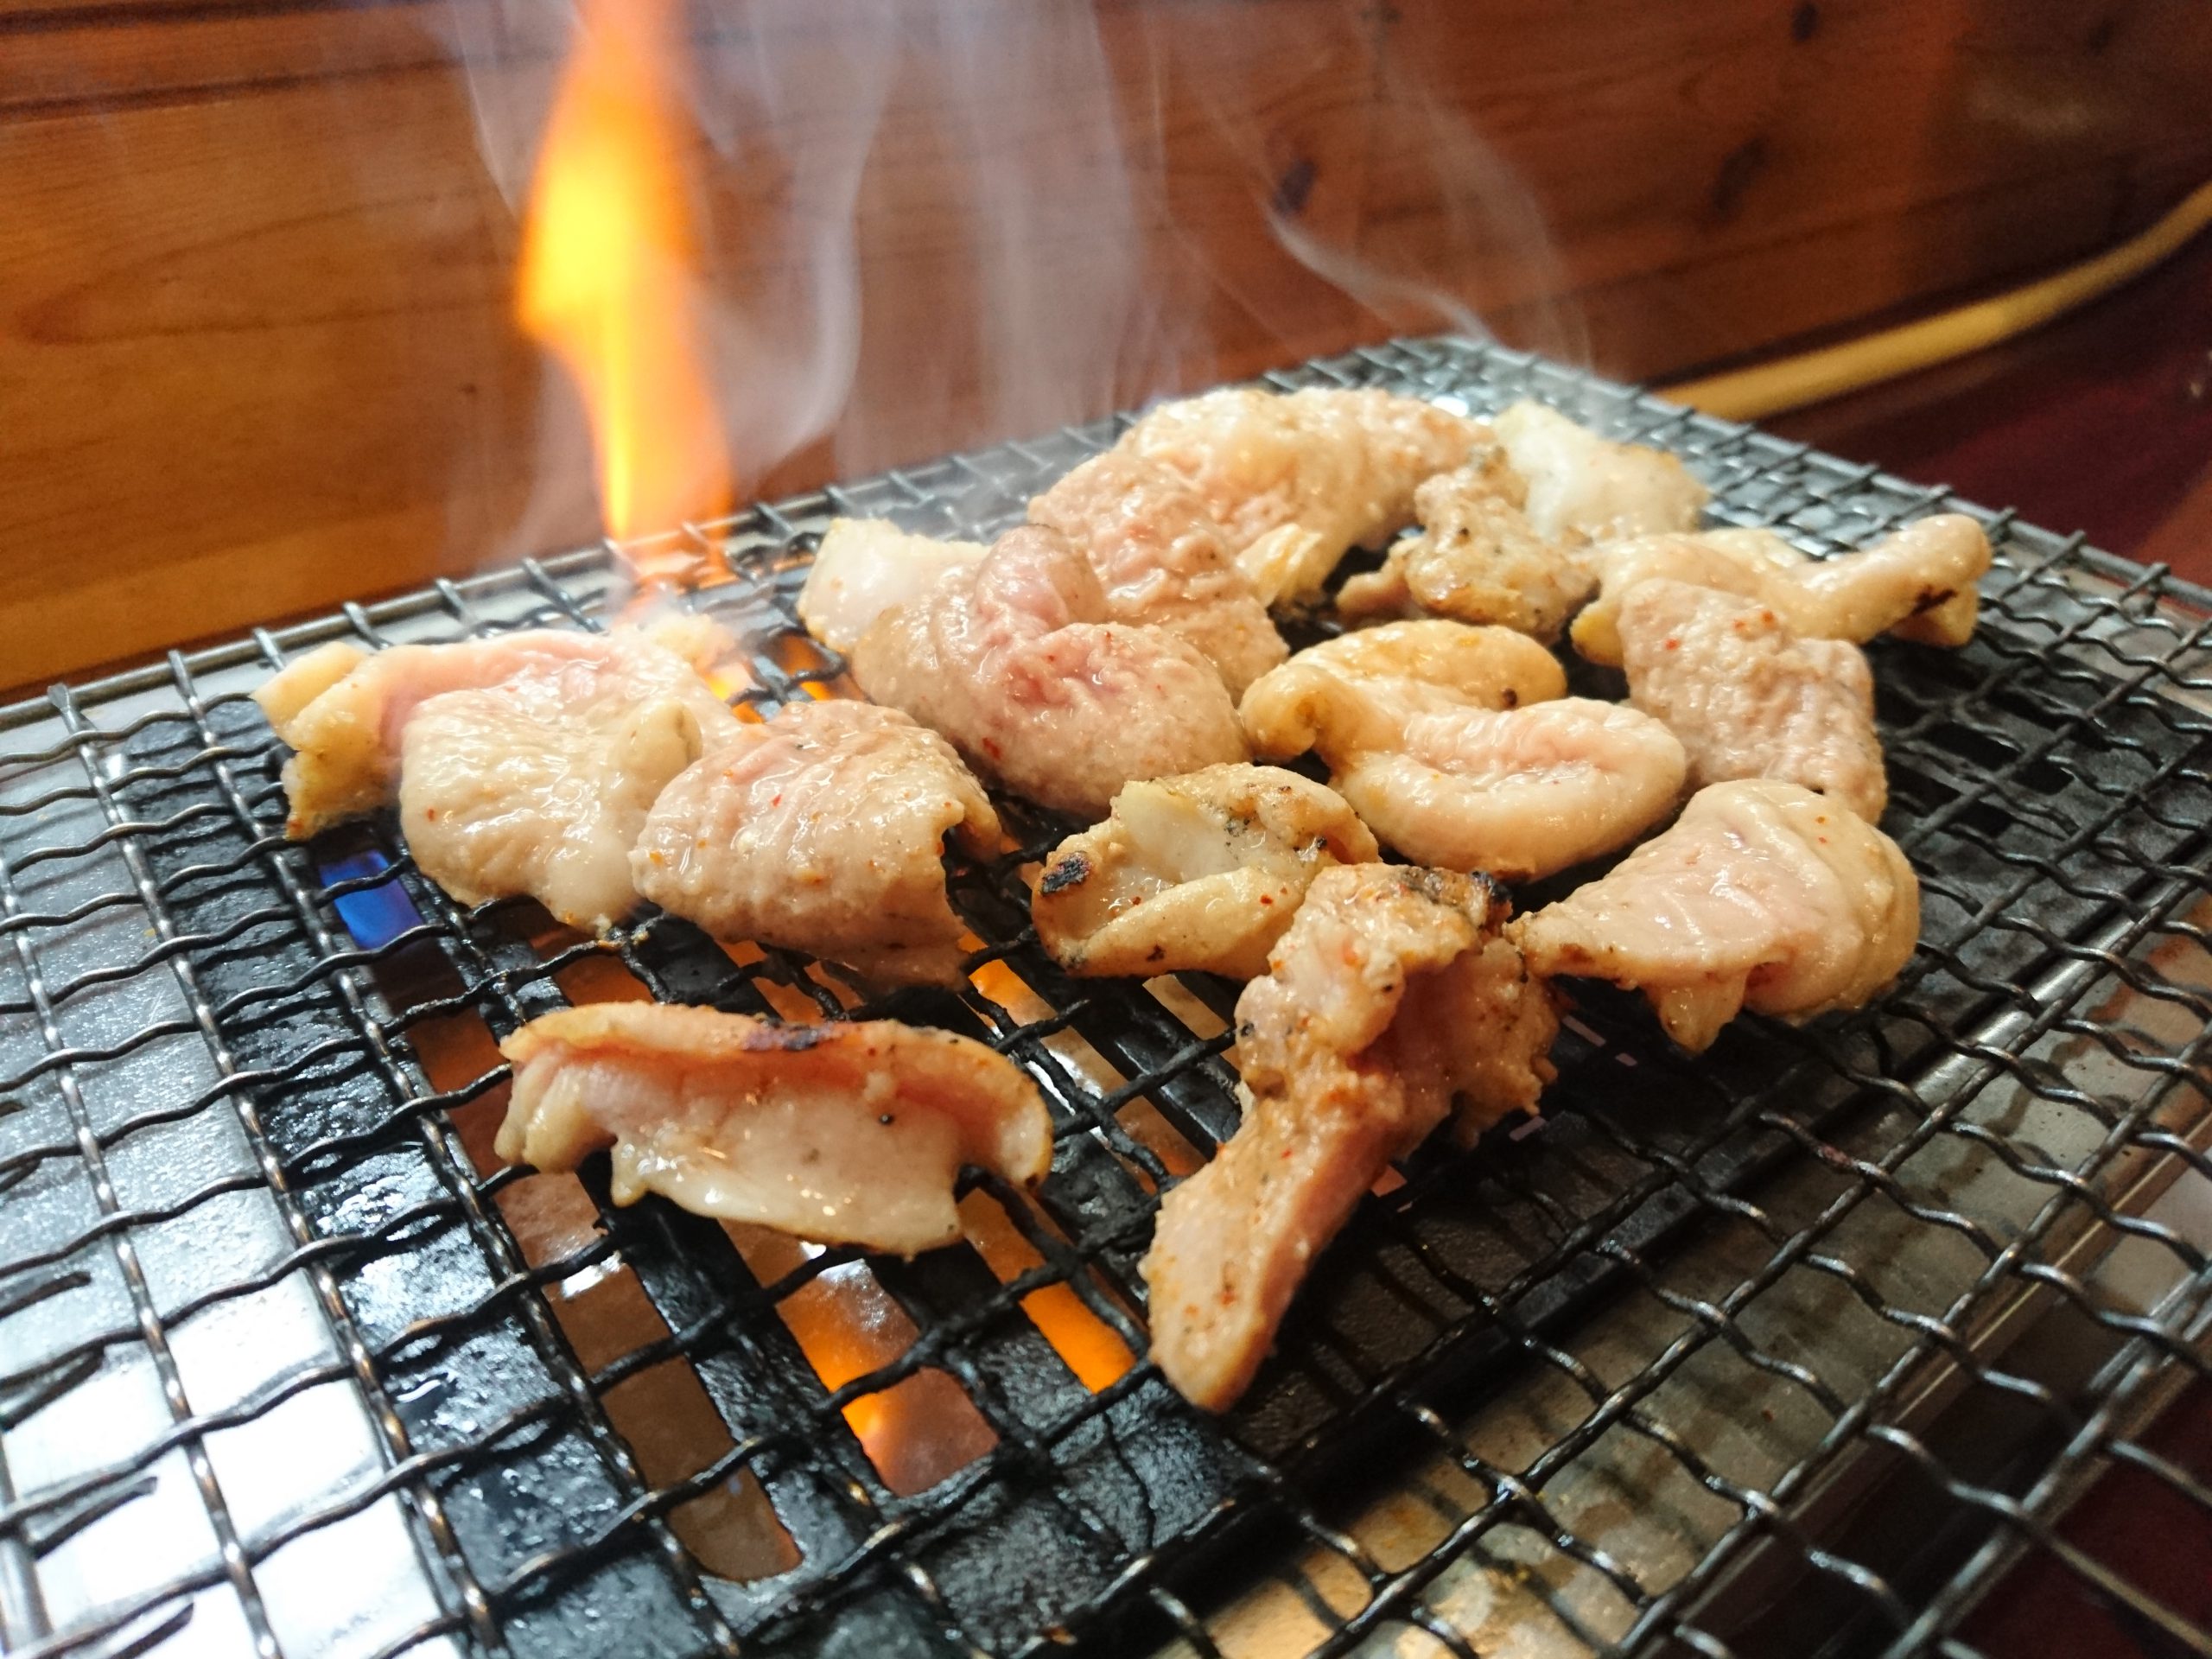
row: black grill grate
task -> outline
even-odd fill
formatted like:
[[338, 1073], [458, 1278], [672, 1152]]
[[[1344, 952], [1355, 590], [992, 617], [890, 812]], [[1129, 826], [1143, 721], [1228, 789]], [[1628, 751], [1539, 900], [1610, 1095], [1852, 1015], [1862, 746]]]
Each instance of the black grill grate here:
[[[616, 989], [796, 1018], [839, 1014], [857, 1000], [837, 977], [785, 953], [727, 952], [667, 917], [602, 942], [558, 933], [528, 904], [461, 910], [414, 874], [388, 823], [300, 850], [281, 841], [280, 753], [245, 695], [277, 662], [323, 639], [421, 639], [555, 621], [599, 626], [619, 558], [580, 552], [199, 653], [0, 714], [0, 1607], [7, 1646], [28, 1652], [996, 1654], [1166, 1643], [1192, 1654], [1485, 1651], [1508, 1627], [1521, 1651], [1968, 1652], [2005, 1641], [1982, 1596], [2017, 1561], [2041, 1560], [2097, 1621], [2153, 1652], [2212, 1652], [2207, 1335], [2212, 1325], [2207, 825], [2212, 819], [2212, 665], [2203, 592], [1987, 513], [1999, 555], [1979, 638], [1964, 652], [1875, 648], [1897, 835], [1923, 876], [1923, 947], [1879, 1006], [1802, 1031], [1745, 1020], [1697, 1062], [1671, 1053], [1630, 998], [1581, 993], [1541, 1128], [1416, 1156], [1322, 1263], [1253, 1395], [1221, 1425], [1185, 1408], [1145, 1364], [1136, 1274], [1157, 1190], [1234, 1127], [1224, 1024], [1236, 988], [1066, 982], [1033, 948], [1018, 859], [955, 874], [956, 902], [988, 946], [968, 995], [912, 991], [867, 1006], [992, 1040], [1039, 1077], [1058, 1126], [1053, 1174], [1033, 1200], [986, 1181], [969, 1197], [983, 1242], [902, 1263], [775, 1246], [650, 1202], [616, 1211], [603, 1183], [499, 1169], [481, 1151], [504, 1091], [489, 1041], [540, 1011]], [[1690, 459], [1728, 522], [1775, 524], [1814, 551], [1855, 543], [1948, 498], [1503, 350], [1429, 340], [1306, 365], [1275, 384], [1382, 384], [1490, 410], [1525, 394]], [[748, 640], [763, 702], [836, 677], [789, 615], [812, 540], [836, 512], [981, 537], [1119, 429], [1109, 422], [752, 511], [632, 553], [696, 559], [717, 578], [696, 601]], [[2172, 1576], [2067, 1515], [2095, 1477], [2126, 1482], [2196, 1563]], [[1033, 858], [1063, 827], [1011, 815]]]

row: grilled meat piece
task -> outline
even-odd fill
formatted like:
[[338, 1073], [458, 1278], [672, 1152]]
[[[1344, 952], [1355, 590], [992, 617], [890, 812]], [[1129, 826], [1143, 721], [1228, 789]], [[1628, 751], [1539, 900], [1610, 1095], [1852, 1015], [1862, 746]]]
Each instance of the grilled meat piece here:
[[1024, 1185], [1040, 1180], [1051, 1160], [1051, 1122], [1035, 1085], [1011, 1062], [973, 1039], [886, 1020], [790, 1027], [700, 1007], [620, 1002], [567, 1009], [531, 1020], [500, 1046], [515, 1069], [511, 1101], [495, 1145], [499, 1156], [547, 1170], [570, 1170], [595, 1149], [613, 1146], [613, 1196], [625, 1205], [652, 1190], [698, 1214], [761, 1224], [821, 1243], [850, 1243], [909, 1256], [960, 1237], [953, 1184], [963, 1165], [978, 1165]]
[[1594, 662], [1617, 666], [1622, 659], [1617, 616], [1622, 601], [1640, 582], [1668, 578], [1755, 599], [1772, 608], [1800, 638], [1865, 642], [1886, 631], [1923, 643], [1956, 646], [1970, 639], [1978, 615], [1977, 581], [1991, 566], [1991, 549], [1980, 523], [1962, 514], [1940, 514], [1912, 522], [1865, 549], [1821, 560], [1809, 559], [1770, 532], [1741, 531], [1643, 537], [1608, 546], [1598, 557], [1601, 591], [1575, 620], [1571, 633], [1577, 652]]
[[1884, 759], [1874, 728], [1873, 681], [1863, 652], [1843, 640], [1798, 639], [1771, 607], [1719, 591], [1662, 579], [1639, 582], [1621, 603], [1618, 626], [1634, 705], [1663, 721], [1688, 752], [1691, 787], [1740, 779], [1771, 777], [1820, 791], [1874, 823], [1887, 803]]
[[1346, 615], [1432, 614], [1469, 623], [1503, 626], [1548, 642], [1558, 638], [1568, 619], [1595, 589], [1596, 577], [1575, 548], [1537, 531], [1524, 512], [1528, 485], [1505, 461], [1503, 448], [1491, 444], [1466, 466], [1427, 480], [1414, 493], [1420, 532], [1395, 543], [1382, 569], [1348, 580], [1338, 595], [1338, 609]]
[[1516, 880], [1550, 874], [1624, 845], [1667, 815], [1681, 795], [1686, 765], [1682, 747], [1661, 722], [1624, 705], [1569, 697], [1506, 712], [1420, 715], [1408, 723], [1397, 747], [1357, 754], [1333, 769], [1335, 785], [1382, 841], [1409, 858]]
[[1270, 974], [1248, 985], [1236, 1007], [1237, 1060], [1247, 1097], [1243, 1123], [1211, 1163], [1166, 1195], [1141, 1273], [1148, 1286], [1154, 1356], [1170, 1382], [1196, 1405], [1224, 1410], [1250, 1383], [1307, 1268], [1391, 1160], [1408, 1153], [1459, 1105], [1467, 1135], [1513, 1110], [1530, 1109], [1554, 1073], [1547, 1058], [1557, 1024], [1549, 995], [1496, 928], [1503, 909], [1482, 884], [1448, 872], [1364, 863], [1323, 870], [1269, 959]]
[[766, 724], [741, 725], [730, 741], [691, 765], [663, 790], [631, 855], [631, 874], [639, 894], [721, 938], [787, 947], [840, 962], [884, 982], [958, 982], [962, 926], [949, 906], [941, 857], [948, 831], [979, 859], [997, 851], [1000, 822], [981, 787], [947, 742], [901, 712], [861, 702], [804, 700], [787, 705]]
[[976, 563], [988, 550], [982, 543], [939, 539], [906, 531], [888, 521], [837, 518], [832, 520], [815, 555], [795, 608], [811, 637], [841, 653], [849, 653], [868, 626], [882, 611], [913, 601], [947, 570]]
[[1338, 637], [1305, 649], [1248, 690], [1238, 712], [1257, 753], [1287, 759], [1318, 748], [1325, 759], [1395, 743], [1407, 721], [1418, 713], [1506, 709], [1561, 696], [1566, 686], [1564, 672], [1552, 654], [1523, 635], [1501, 627], [1478, 627], [1438, 619], [1389, 623]]
[[1077, 467], [1029, 505], [1030, 520], [1061, 532], [1090, 558], [1104, 589], [1110, 620], [1165, 627], [1193, 645], [1219, 671], [1233, 698], [1255, 677], [1285, 660], [1288, 652], [1205, 503], [1178, 472], [1118, 447]]
[[601, 635], [543, 629], [442, 645], [403, 645], [372, 654], [330, 645], [290, 666], [256, 694], [281, 737], [296, 750], [285, 766], [289, 836], [300, 839], [398, 799], [408, 848], [423, 873], [465, 904], [526, 893], [571, 925], [606, 925], [633, 907], [627, 854], [660, 787], [739, 723], [694, 667], [728, 645], [712, 626], [688, 618], [650, 634], [626, 627]]
[[1681, 745], [1656, 720], [1616, 704], [1560, 697], [1565, 678], [1555, 660], [1529, 638], [1509, 630], [1431, 621], [1391, 624], [1304, 651], [1250, 688], [1240, 710], [1256, 752], [1281, 760], [1313, 748], [1332, 769], [1333, 785], [1382, 842], [1416, 861], [1516, 880], [1554, 872], [1624, 843], [1665, 814], [1679, 796], [1687, 765]]
[[1200, 970], [1249, 979], [1265, 971], [1268, 950], [1288, 926], [1315, 874], [1337, 864], [1372, 861], [1380, 855], [1374, 837], [1337, 793], [1296, 773], [1237, 763], [1214, 766], [1183, 777], [1128, 784], [1116, 796], [1109, 821], [1062, 842], [1045, 864], [1033, 898], [1033, 915], [1043, 947], [1070, 973], [1137, 976]]
[[1741, 1007], [1795, 1020], [1831, 1009], [1859, 1007], [1897, 975], [1912, 953], [1919, 926], [1917, 879], [1897, 844], [1840, 804], [1791, 782], [1752, 779], [1713, 785], [1693, 797], [1675, 826], [1636, 850], [1605, 876], [1507, 928], [1538, 974], [1595, 976], [1645, 992], [1671, 1038], [1689, 1052], [1703, 1051]]
[[1548, 406], [1523, 400], [1498, 415], [1494, 428], [1513, 470], [1527, 481], [1526, 518], [1536, 535], [1554, 543], [1595, 542], [1694, 528], [1711, 493], [1678, 458], [1662, 450], [1607, 441]]
[[1414, 489], [1425, 479], [1459, 465], [1489, 434], [1485, 426], [1425, 401], [1373, 389], [1305, 389], [1286, 395], [1242, 387], [1157, 406], [1125, 434], [1116, 448], [1179, 474], [1196, 490], [1261, 599], [1268, 605], [1309, 603], [1350, 547], [1379, 542], [1411, 520]]
[[1056, 531], [1027, 524], [1006, 534], [977, 565], [947, 572], [917, 600], [880, 614], [853, 650], [852, 673], [870, 699], [903, 710], [944, 734], [978, 772], [1052, 809], [1100, 818], [1122, 784], [1249, 758], [1220, 676], [1188, 642], [1160, 628], [1109, 623], [1104, 593], [1088, 560]]

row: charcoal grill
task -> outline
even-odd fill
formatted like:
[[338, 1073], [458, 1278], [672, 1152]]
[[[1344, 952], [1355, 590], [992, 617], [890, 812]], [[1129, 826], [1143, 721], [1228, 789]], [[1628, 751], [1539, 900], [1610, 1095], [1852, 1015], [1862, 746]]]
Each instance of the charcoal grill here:
[[[954, 873], [955, 902], [981, 941], [974, 989], [863, 1001], [838, 975], [785, 952], [728, 951], [663, 915], [604, 940], [558, 932], [527, 903], [460, 909], [415, 873], [389, 822], [298, 849], [281, 839], [280, 750], [245, 694], [278, 664], [334, 637], [377, 645], [549, 623], [598, 627], [633, 561], [695, 564], [694, 602], [748, 641], [757, 702], [827, 690], [841, 671], [791, 620], [810, 550], [830, 515], [889, 516], [918, 531], [987, 537], [1123, 423], [1110, 420], [785, 501], [643, 544], [552, 557], [187, 655], [0, 711], [0, 1631], [20, 1653], [1007, 1655], [1167, 1649], [1180, 1655], [2021, 1651], [2007, 1609], [2049, 1605], [2151, 1652], [2212, 1652], [2207, 1336], [2212, 1325], [2207, 830], [2212, 813], [2211, 594], [1947, 496], [1504, 349], [1440, 338], [1395, 343], [1268, 377], [1274, 385], [1384, 385], [1480, 413], [1533, 394], [1616, 435], [1675, 449], [1713, 486], [1718, 519], [1771, 524], [1817, 554], [1942, 507], [1977, 512], [1998, 550], [1980, 634], [1963, 652], [1873, 646], [1897, 836], [1923, 874], [1925, 936], [1901, 983], [1872, 1008], [1799, 1030], [1747, 1018], [1694, 1062], [1670, 1052], [1634, 1000], [1580, 987], [1543, 1121], [1409, 1160], [1324, 1260], [1253, 1394], [1223, 1421], [1187, 1408], [1147, 1364], [1136, 1274], [1158, 1193], [1234, 1128], [1225, 982], [1070, 983], [1035, 949], [1020, 871], [1062, 828], [1014, 810], [1024, 855]], [[789, 1018], [895, 1014], [989, 1040], [1037, 1077], [1058, 1127], [1052, 1174], [1033, 1198], [982, 1180], [964, 1201], [981, 1242], [904, 1263], [750, 1239], [658, 1202], [612, 1207], [602, 1160], [571, 1178], [499, 1169], [481, 1150], [505, 1092], [490, 1041], [538, 1012], [614, 990]], [[2174, 1568], [2091, 1516], [2113, 1496], [2196, 1562]]]

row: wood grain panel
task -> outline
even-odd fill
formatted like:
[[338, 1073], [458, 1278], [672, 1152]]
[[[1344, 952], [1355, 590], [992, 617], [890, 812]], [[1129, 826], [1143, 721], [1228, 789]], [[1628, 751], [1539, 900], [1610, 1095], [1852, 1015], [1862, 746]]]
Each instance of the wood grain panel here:
[[[714, 283], [738, 320], [723, 341], [742, 476], [767, 491], [932, 454], [1437, 321], [1439, 300], [1471, 305], [1510, 337], [1648, 377], [2077, 254], [2156, 211], [2212, 166], [2200, 91], [2212, 73], [2212, 11], [2189, 0], [1713, 0], [1699, 7], [1603, 0], [1104, 0], [1096, 8], [900, 0], [894, 32], [865, 0], [697, 9], [707, 137], [700, 142]], [[517, 193], [557, 54], [560, 8], [494, 0], [245, 4], [60, 0], [0, 16], [0, 633], [12, 683], [590, 535], [594, 517], [575, 403], [508, 323]], [[873, 137], [853, 200], [815, 189], [827, 163]], [[823, 251], [849, 255], [858, 327], [824, 283]], [[473, 86], [452, 55], [462, 38], [480, 52]]]

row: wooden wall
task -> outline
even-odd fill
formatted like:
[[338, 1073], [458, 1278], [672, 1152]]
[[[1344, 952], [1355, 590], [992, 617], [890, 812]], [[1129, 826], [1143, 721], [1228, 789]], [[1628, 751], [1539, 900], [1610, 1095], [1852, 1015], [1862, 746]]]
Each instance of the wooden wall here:
[[[2212, 7], [2183, 0], [780, 0], [699, 15], [712, 141], [702, 140], [717, 292], [766, 316], [768, 357], [815, 356], [817, 232], [851, 226], [860, 321], [851, 389], [828, 434], [809, 441], [793, 372], [731, 388], [747, 488], [780, 489], [988, 440], [1438, 320], [1424, 290], [1443, 291], [1514, 339], [1640, 378], [1659, 377], [2077, 256], [2144, 222], [2212, 170]], [[0, 1], [0, 684], [14, 683], [592, 534], [572, 402], [508, 322], [515, 184], [563, 35], [552, 0]], [[873, 124], [874, 146], [846, 216], [817, 175]], [[1271, 219], [1337, 276], [1357, 273], [1355, 297], [1289, 255]], [[456, 40], [479, 48], [474, 82], [455, 67]]]

